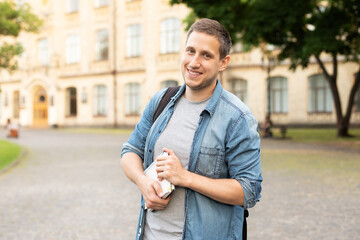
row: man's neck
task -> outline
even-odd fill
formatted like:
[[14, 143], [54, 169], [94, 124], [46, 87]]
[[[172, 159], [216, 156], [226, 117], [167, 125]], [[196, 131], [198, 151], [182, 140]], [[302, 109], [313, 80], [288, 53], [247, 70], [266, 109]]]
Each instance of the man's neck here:
[[211, 97], [215, 89], [216, 85], [215, 84], [214, 88], [208, 88], [199, 90], [195, 90], [191, 89], [187, 86], [184, 94], [185, 99], [186, 99], [193, 102], [199, 102], [207, 99]]

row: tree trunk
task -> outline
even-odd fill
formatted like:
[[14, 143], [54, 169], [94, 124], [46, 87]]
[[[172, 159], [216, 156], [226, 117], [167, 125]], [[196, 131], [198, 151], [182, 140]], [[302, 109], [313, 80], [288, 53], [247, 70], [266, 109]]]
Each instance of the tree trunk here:
[[337, 131], [337, 136], [340, 137], [350, 137], [349, 132], [348, 134], [349, 125], [349, 121], [346, 122], [344, 119], [340, 124], [340, 126], [338, 126]]
[[336, 54], [333, 55], [333, 75], [330, 75], [324, 65], [319, 56], [315, 56], [316, 59], [325, 76], [325, 77], [329, 84], [332, 94], [336, 113], [337, 123], [337, 137], [348, 137], [350, 136], [348, 131], [350, 126], [350, 122], [354, 101], [355, 96], [360, 86], [360, 65], [358, 71], [355, 75], [354, 83], [350, 91], [345, 116], [343, 116], [342, 111], [341, 101], [338, 90], [337, 83], [337, 73], [338, 67]]

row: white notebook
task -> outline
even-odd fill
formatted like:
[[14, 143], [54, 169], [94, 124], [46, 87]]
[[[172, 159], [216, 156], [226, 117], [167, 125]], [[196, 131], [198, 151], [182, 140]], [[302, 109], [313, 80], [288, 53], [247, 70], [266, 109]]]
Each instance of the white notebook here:
[[[154, 179], [159, 182], [160, 186], [161, 186], [164, 194], [163, 199], [167, 198], [170, 194], [175, 188], [175, 186], [168, 181], [169, 180], [164, 179], [161, 181], [158, 180], [156, 169], [156, 162], [157, 162], [156, 160], [144, 171], [146, 175]], [[162, 155], [169, 155], [165, 152], [163, 152]]]

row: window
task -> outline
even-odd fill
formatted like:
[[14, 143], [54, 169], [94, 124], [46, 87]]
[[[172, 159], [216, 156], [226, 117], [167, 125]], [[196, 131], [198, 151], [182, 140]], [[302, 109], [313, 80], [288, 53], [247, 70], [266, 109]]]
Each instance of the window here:
[[360, 85], [355, 96], [354, 100], [355, 112], [360, 112]]
[[325, 78], [323, 74], [318, 74], [309, 77], [309, 104], [308, 108], [310, 113], [328, 113], [332, 112], [332, 97], [330, 89], [328, 83]]
[[80, 40], [78, 35], [76, 34], [71, 34], [67, 36], [66, 41], [66, 63], [69, 64], [78, 63], [80, 60], [80, 51], [81, 53], [80, 44]]
[[246, 80], [238, 79], [234, 79], [229, 82], [230, 86], [229, 87], [230, 92], [234, 94], [235, 95], [246, 104], [247, 104], [247, 82]]
[[107, 60], [108, 58], [108, 42], [109, 38], [108, 34], [108, 30], [100, 30], [96, 32], [95, 49], [95, 60], [99, 61], [102, 60]]
[[66, 89], [66, 116], [76, 116], [77, 114], [77, 92], [76, 88], [72, 87]]
[[170, 18], [163, 20], [161, 23], [161, 33], [160, 50], [161, 54], [172, 53], [178, 52], [179, 51], [180, 31], [180, 20], [176, 18]]
[[67, 0], [67, 13], [71, 13], [76, 12], [79, 10], [79, 1], [77, 0]]
[[107, 103], [108, 99], [107, 94], [107, 87], [104, 85], [96, 85], [94, 88], [94, 115], [97, 116], [106, 116], [107, 114], [108, 109], [107, 108], [108, 104]]
[[19, 91], [14, 91], [13, 94], [13, 117], [15, 118], [19, 118], [20, 106], [20, 98]]
[[126, 55], [128, 57], [132, 57], [141, 56], [142, 52], [142, 40], [141, 25], [139, 24], [135, 24], [127, 27], [127, 32], [126, 30], [127, 37], [126, 46], [127, 44]]
[[165, 80], [167, 81], [163, 81], [161, 84], [161, 87], [162, 89], [170, 87], [178, 86], [178, 82], [174, 80]]
[[268, 79], [269, 82], [270, 80], [270, 102], [271, 104], [270, 109], [272, 113], [287, 113], [288, 111], [288, 98], [287, 83], [287, 79], [282, 77], [273, 77]]
[[138, 115], [140, 114], [141, 102], [140, 88], [140, 84], [136, 83], [130, 83], [126, 85], [126, 104], [125, 111], [127, 115]]
[[43, 38], [38, 41], [38, 60], [41, 64], [41, 65], [45, 66], [49, 65], [50, 60], [49, 53], [48, 39], [47, 38]]
[[95, 7], [97, 8], [105, 6], [108, 6], [109, 4], [109, 0], [95, 0]]

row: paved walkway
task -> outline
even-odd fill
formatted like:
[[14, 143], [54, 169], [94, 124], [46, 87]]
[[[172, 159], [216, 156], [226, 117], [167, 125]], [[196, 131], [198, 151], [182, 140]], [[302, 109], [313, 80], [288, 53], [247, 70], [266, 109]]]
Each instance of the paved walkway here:
[[[105, 134], [75, 134], [60, 130], [36, 130], [22, 129], [20, 138], [11, 140], [28, 148], [27, 153], [17, 165], [7, 172], [0, 174], [0, 239], [29, 240], [65, 240], [69, 239], [90, 240], [122, 240], [133, 239], [137, 221], [140, 197], [137, 188], [124, 176], [119, 163], [121, 147], [128, 136]], [[339, 193], [315, 183], [309, 185], [309, 180], [272, 171], [264, 171], [263, 197], [260, 203], [250, 211], [249, 226], [249, 240], [280, 239], [360, 239], [360, 183], [356, 192], [343, 191]], [[307, 145], [296, 145], [284, 142], [281, 146], [288, 149], [307, 148], [314, 148]], [[278, 148], [279, 144], [273, 141], [263, 141], [263, 148]], [[0, 129], [0, 138], [4, 138], [5, 132]], [[353, 157], [360, 156], [356, 150]]]

